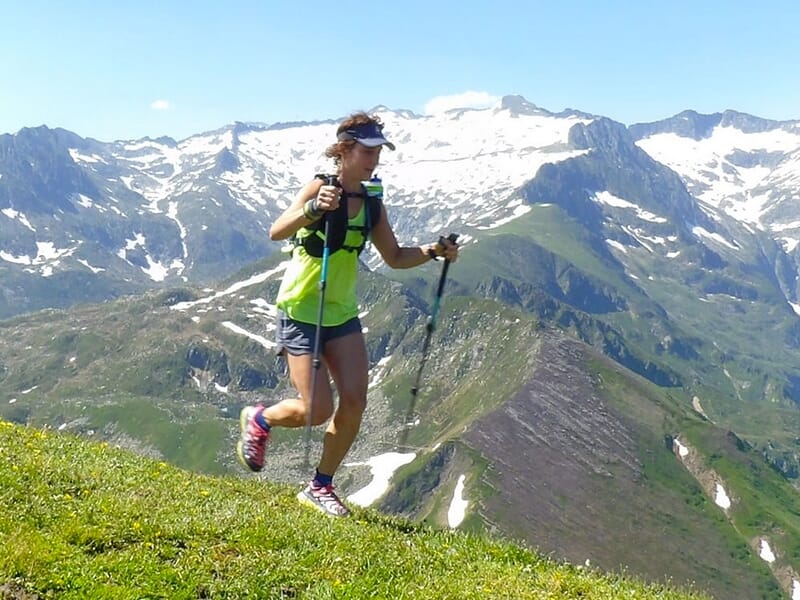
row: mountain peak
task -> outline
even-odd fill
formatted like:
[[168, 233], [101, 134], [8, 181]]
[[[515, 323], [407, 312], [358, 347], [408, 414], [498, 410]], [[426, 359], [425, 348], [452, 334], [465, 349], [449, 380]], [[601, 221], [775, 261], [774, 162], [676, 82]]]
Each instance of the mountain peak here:
[[669, 118], [650, 123], [639, 123], [631, 125], [629, 129], [635, 140], [662, 133], [674, 133], [682, 137], [690, 138], [698, 141], [709, 137], [714, 128], [720, 124], [722, 117], [722, 113], [706, 114], [701, 114], [693, 110], [685, 110]]
[[777, 121], [754, 116], [746, 113], [728, 109], [721, 114], [720, 125], [733, 127], [745, 133], [757, 133], [779, 128], [786, 122]]
[[797, 122], [789, 121], [777, 121], [759, 117], [727, 108], [724, 112], [708, 114], [699, 113], [693, 110], [685, 110], [669, 118], [650, 123], [639, 123], [631, 125], [629, 129], [635, 139], [640, 139], [661, 133], [672, 133], [699, 141], [710, 137], [714, 129], [719, 126], [735, 128], [743, 133], [758, 133], [789, 126]]
[[501, 99], [500, 106], [500, 110], [507, 110], [513, 115], [533, 115], [550, 114], [549, 112], [530, 102], [520, 95], [506, 95]]

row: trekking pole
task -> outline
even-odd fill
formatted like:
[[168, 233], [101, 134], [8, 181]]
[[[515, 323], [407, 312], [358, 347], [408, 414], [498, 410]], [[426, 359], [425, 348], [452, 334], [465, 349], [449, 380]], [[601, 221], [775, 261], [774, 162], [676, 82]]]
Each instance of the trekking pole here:
[[[426, 363], [432, 335], [436, 328], [437, 320], [450, 261], [446, 258], [443, 265], [431, 311], [426, 323], [426, 336], [423, 345], [421, 361], [417, 372], [414, 386], [411, 389], [411, 401], [410, 401], [401, 435], [400, 446], [405, 445], [409, 429], [410, 429], [423, 370]], [[455, 244], [459, 234], [451, 233], [446, 239]], [[444, 245], [444, 238], [440, 237], [439, 243]]]
[[[328, 212], [323, 216], [324, 232], [324, 237], [320, 276], [318, 285], [319, 293], [319, 300], [312, 361], [312, 372], [311, 393], [304, 434], [305, 446], [304, 467], [309, 468], [309, 461], [311, 438], [312, 417], [314, 410], [318, 375], [321, 364], [321, 336], [325, 294], [330, 251], [329, 243], [330, 221]], [[339, 185], [334, 175], [325, 182], [329, 185]]]

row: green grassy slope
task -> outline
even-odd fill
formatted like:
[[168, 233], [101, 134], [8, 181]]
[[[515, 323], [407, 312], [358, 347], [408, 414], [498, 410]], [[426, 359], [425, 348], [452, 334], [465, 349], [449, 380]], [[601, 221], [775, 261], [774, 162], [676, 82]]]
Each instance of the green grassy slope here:
[[333, 521], [297, 504], [292, 487], [249, 480], [201, 476], [103, 444], [0, 422], [0, 577], [0, 594], [4, 598], [246, 598], [498, 598], [689, 599], [703, 596], [557, 563], [512, 545], [476, 536], [424, 528], [368, 510], [355, 510], [351, 518]]

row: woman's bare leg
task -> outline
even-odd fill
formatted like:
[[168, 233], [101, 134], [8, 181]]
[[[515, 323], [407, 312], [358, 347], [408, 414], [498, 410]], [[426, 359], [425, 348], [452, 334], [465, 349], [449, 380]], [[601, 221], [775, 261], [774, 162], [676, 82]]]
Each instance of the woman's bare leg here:
[[324, 437], [322, 456], [318, 468], [320, 472], [331, 476], [335, 473], [351, 446], [359, 430], [363, 413], [365, 408], [368, 382], [368, 358], [363, 333], [360, 331], [328, 341], [326, 345], [324, 355], [325, 362], [333, 378], [339, 397], [338, 405], [333, 419], [329, 424]]
[[[266, 408], [263, 413], [264, 417], [271, 426], [286, 427], [301, 427], [307, 424], [308, 412], [312, 401], [311, 397], [313, 368], [313, 356], [309, 354], [294, 356], [287, 352], [286, 357], [288, 365], [290, 378], [293, 385], [300, 397], [287, 399]], [[333, 400], [328, 371], [325, 364], [321, 364], [316, 375], [317, 379], [311, 424], [316, 425], [322, 424], [329, 419], [333, 411]]]

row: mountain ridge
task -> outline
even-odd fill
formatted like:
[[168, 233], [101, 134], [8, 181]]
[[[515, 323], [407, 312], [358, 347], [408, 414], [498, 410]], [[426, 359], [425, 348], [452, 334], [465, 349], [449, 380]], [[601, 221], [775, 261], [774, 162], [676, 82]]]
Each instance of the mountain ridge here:
[[[191, 233], [181, 222], [181, 211], [194, 212], [187, 203], [197, 203], [197, 192], [193, 192], [181, 201], [182, 194], [176, 196], [176, 192], [181, 189], [188, 191], [195, 187], [202, 194], [201, 189], [216, 190], [215, 194], [223, 194], [219, 197], [229, 196], [229, 201], [234, 201], [234, 205], [239, 204], [247, 212], [259, 211], [268, 209], [264, 219], [257, 219], [259, 231], [264, 232], [268, 226], [269, 220], [275, 216], [269, 207], [275, 201], [279, 207], [291, 198], [288, 194], [300, 184], [300, 180], [289, 180], [283, 183], [285, 175], [269, 176], [262, 180], [266, 190], [275, 189], [275, 192], [261, 193], [253, 196], [253, 188], [252, 184], [243, 185], [244, 181], [238, 173], [252, 179], [257, 172], [254, 168], [258, 168], [254, 160], [257, 156], [247, 156], [248, 152], [247, 147], [252, 145], [252, 141], [242, 144], [241, 136], [249, 134], [256, 135], [269, 133], [270, 128], [274, 125], [278, 125], [282, 128], [274, 131], [297, 131], [302, 130], [319, 131], [319, 127], [332, 126], [332, 121], [315, 121], [314, 122], [293, 124], [277, 124], [270, 125], [264, 130], [260, 124], [255, 131], [249, 124], [243, 132], [241, 122], [204, 134], [200, 134], [178, 143], [171, 141], [159, 151], [161, 144], [149, 138], [145, 138], [136, 142], [117, 141], [110, 144], [94, 143], [90, 144], [72, 140], [75, 149], [72, 153], [72, 160], [76, 165], [80, 165], [81, 172], [85, 172], [87, 168], [95, 171], [97, 175], [103, 174], [104, 182], [113, 171], [106, 168], [100, 168], [102, 162], [112, 160], [116, 165], [115, 169], [122, 168], [130, 174], [120, 177], [121, 189], [116, 185], [100, 194], [101, 198], [95, 198], [103, 203], [109, 200], [101, 200], [102, 196], [110, 192], [115, 195], [110, 198], [110, 204], [119, 203], [119, 198], [113, 199], [118, 196], [129, 196], [134, 202], [133, 208], [139, 212], [143, 209], [156, 216], [160, 213], [170, 221], [164, 232], [172, 230], [171, 236], [176, 239], [180, 237], [186, 239], [187, 233]], [[523, 115], [530, 118], [542, 117], [548, 123], [569, 122], [573, 118], [575, 123], [598, 120], [597, 116], [591, 116], [575, 111], [562, 112], [557, 115], [537, 107], [523, 98], [510, 96], [502, 99], [497, 109], [492, 110], [484, 109], [474, 109], [471, 114], [485, 120], [487, 115], [500, 115], [506, 113], [518, 116]], [[199, 176], [203, 171], [196, 171], [197, 168], [204, 169], [203, 162], [212, 167], [209, 171], [210, 179], [207, 186], [200, 187], [187, 183], [192, 180], [181, 177], [181, 170], [186, 168], [168, 157], [162, 150], [169, 149], [179, 151], [182, 144], [189, 149], [189, 141], [207, 139], [213, 144], [211, 154], [208, 159], [202, 158], [202, 154], [196, 154], [196, 158], [191, 158], [191, 169], [194, 174], [186, 173], [190, 178]], [[173, 279], [177, 276], [186, 276], [188, 267], [187, 262], [191, 261], [190, 246], [186, 246], [184, 252], [178, 252], [174, 242], [169, 244], [173, 249], [165, 248], [157, 252], [152, 253], [144, 246], [145, 254], [152, 254], [151, 261], [161, 265], [159, 271], [165, 273], [159, 277]], [[498, 182], [490, 182], [488, 187], [492, 190], [492, 206], [488, 207], [489, 213], [496, 214], [500, 209], [506, 214], [498, 214], [497, 222], [502, 222], [509, 218], [514, 218], [524, 210], [524, 205], [513, 203], [513, 196], [507, 200], [507, 192], [500, 192]], [[429, 116], [421, 117], [407, 113], [389, 111], [384, 115], [387, 119], [387, 127], [393, 127], [400, 140], [407, 139], [407, 134], [403, 133], [404, 123], [424, 121], [432, 125], [439, 122], [443, 126], [447, 121], [441, 121], [441, 116]], [[244, 251], [242, 258], [247, 257], [251, 260], [262, 256], [271, 251], [272, 246], [264, 245], [263, 241], [257, 242], [253, 234], [257, 232], [253, 231], [248, 233], [243, 232], [245, 237], [241, 239], [227, 250], [236, 261], [237, 247]], [[403, 236], [415, 236], [413, 230], [419, 226], [421, 216], [425, 220], [431, 219], [434, 215], [421, 205], [417, 210], [418, 214], [415, 220], [417, 225], [406, 223], [403, 217], [397, 224], [398, 228]], [[295, 159], [301, 156], [312, 158], [318, 164], [311, 166], [303, 166], [308, 160], [304, 160], [295, 166], [297, 171], [316, 172], [323, 167], [319, 161], [323, 144], [317, 147], [316, 155], [309, 153], [307, 149], [302, 149], [300, 154], [293, 152]], [[128, 262], [131, 268], [127, 268], [128, 273], [127, 277], [137, 279], [144, 285], [152, 285], [158, 282], [154, 280], [155, 271], [150, 271], [150, 278], [142, 278], [142, 270], [137, 277], [136, 272], [143, 266]], [[387, 191], [391, 192], [391, 197], [396, 199], [397, 203], [407, 207], [410, 195], [402, 189], [394, 189], [390, 187]], [[152, 166], [147, 168], [160, 170], [161, 174], [156, 175], [157, 171], [153, 171], [154, 177], [145, 173], [138, 165], [147, 166], [142, 160], [149, 155], [140, 155], [143, 150], [150, 152], [149, 156], [153, 158]], [[6, 193], [0, 197], [0, 203], [4, 197], [6, 205], [10, 202], [12, 192], [7, 188], [10, 182], [7, 175], [5, 182], [0, 178], [0, 195], [5, 188]], [[476, 219], [466, 214], [462, 216], [476, 227], [494, 226], [491, 221], [487, 222], [483, 216]], [[578, 144], [586, 151], [591, 148], [591, 142], [579, 142], [578, 138], [568, 139], [564, 137], [561, 143], [567, 146]], [[97, 185], [94, 189], [84, 186], [65, 190], [66, 195], [93, 192], [98, 196]], [[99, 147], [113, 148], [113, 155], [118, 158], [104, 158], [95, 152]], [[400, 181], [406, 179], [407, 175], [399, 176], [390, 170], [385, 179], [391, 187], [393, 181]], [[11, 255], [22, 260], [26, 254], [29, 258], [32, 254], [28, 248], [25, 254], [13, 254], [13, 252], [20, 252], [24, 249], [17, 246], [7, 250]], [[551, 153], [543, 164], [555, 165], [565, 159]], [[464, 191], [471, 197], [476, 199], [482, 192], [480, 186], [475, 186]], [[105, 252], [112, 251], [121, 255], [123, 251], [117, 248], [125, 247], [124, 240], [114, 240], [116, 248], [110, 247]], [[404, 150], [401, 145], [397, 158], [401, 160], [410, 159], [419, 165], [418, 159], [411, 157], [405, 157], [409, 150]], [[58, 206], [67, 207], [71, 210], [76, 210], [74, 200], [61, 199]], [[125, 160], [120, 162], [124, 154], [132, 151], [139, 153], [139, 159], [135, 154], [130, 156], [136, 161]], [[517, 175], [515, 180], [510, 182], [512, 186], [509, 190], [523, 183], [524, 179]], [[535, 178], [535, 162], [526, 174], [529, 179]], [[605, 139], [612, 139], [605, 135], [593, 137], [592, 142], [596, 143]], [[167, 206], [163, 199], [166, 194], [176, 199]], [[440, 160], [450, 160], [450, 168], [456, 164], [444, 154]], [[422, 182], [417, 176], [411, 187], [419, 186]], [[154, 237], [145, 233], [145, 246]], [[438, 186], [434, 186], [428, 193], [438, 194]], [[88, 155], [81, 154], [81, 148], [94, 152]], [[513, 109], [519, 105], [526, 109], [515, 113]], [[433, 160], [436, 165], [437, 157], [425, 156], [426, 160]], [[505, 139], [506, 133], [499, 131], [500, 139]], [[203, 210], [208, 211], [212, 208], [206, 203]], [[462, 190], [465, 182], [462, 176], [460, 185]], [[228, 190], [237, 190], [232, 197]], [[444, 189], [456, 187], [449, 183]], [[219, 276], [219, 270], [212, 267], [213, 271]], [[437, 124], [436, 128], [446, 131], [443, 127]], [[487, 125], [491, 123], [491, 117], [488, 117]], [[139, 201], [134, 200], [136, 195], [140, 196]], [[238, 266], [243, 266], [244, 262], [237, 262]], [[625, 127], [617, 124], [618, 130]], [[224, 181], [213, 181], [221, 177]], [[181, 209], [181, 205], [186, 205], [187, 209]], [[77, 234], [73, 240], [81, 239]], [[499, 208], [505, 203], [507, 208]], [[17, 210], [9, 205], [8, 209]], [[135, 208], [136, 204], [140, 204], [140, 208]], [[559, 115], [569, 115], [565, 117], [559, 117]], [[476, 169], [480, 170], [480, 166], [476, 165]], [[427, 169], [421, 175], [431, 170]], [[278, 183], [278, 189], [273, 188]], [[170, 179], [175, 183], [169, 184]], [[465, 122], [464, 126], [471, 126]], [[56, 136], [57, 143], [60, 136]], [[199, 203], [204, 203], [200, 198]], [[52, 242], [57, 247], [58, 243]], [[259, 177], [252, 181], [258, 181]], [[567, 154], [566, 159], [571, 155]], [[452, 145], [448, 144], [444, 148]], [[181, 183], [183, 179], [186, 183]]]

